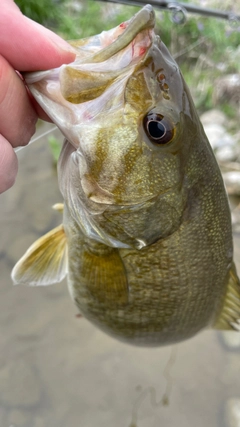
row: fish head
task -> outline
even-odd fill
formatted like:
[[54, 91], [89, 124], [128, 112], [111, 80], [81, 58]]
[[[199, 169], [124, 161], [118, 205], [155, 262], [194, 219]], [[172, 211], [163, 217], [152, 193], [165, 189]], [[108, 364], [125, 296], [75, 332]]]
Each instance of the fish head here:
[[111, 30], [90, 38], [72, 42], [76, 52], [76, 60], [71, 64], [62, 66], [54, 70], [29, 74], [26, 78], [29, 88], [36, 99], [62, 131], [68, 141], [63, 148], [58, 167], [60, 188], [70, 215], [86, 236], [114, 247], [133, 247], [139, 249], [171, 234], [180, 226], [187, 201], [187, 166], [199, 124], [190, 95], [177, 65], [158, 35], [154, 31], [155, 20], [153, 8], [148, 4], [130, 20]]

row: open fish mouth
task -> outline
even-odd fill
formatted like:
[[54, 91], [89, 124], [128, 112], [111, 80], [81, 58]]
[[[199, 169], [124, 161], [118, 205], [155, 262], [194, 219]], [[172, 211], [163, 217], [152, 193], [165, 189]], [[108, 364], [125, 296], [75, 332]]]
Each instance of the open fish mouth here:
[[136, 38], [138, 34], [145, 30], [149, 30], [155, 27], [155, 15], [151, 5], [147, 5], [142, 9], [130, 20], [125, 23], [120, 24], [118, 29], [124, 31], [117, 38], [117, 39], [111, 42], [108, 46], [104, 47], [101, 51], [94, 54], [89, 62], [101, 62], [105, 61], [123, 49], [128, 45]]
[[71, 42], [79, 51], [79, 55], [73, 64], [62, 66], [59, 75], [61, 92], [64, 98], [73, 104], [79, 104], [94, 100], [105, 92], [107, 88], [123, 77], [128, 75], [132, 66], [139, 62], [145, 56], [152, 45], [154, 34], [155, 14], [151, 6], [147, 5], [134, 16], [131, 20], [124, 22], [115, 28], [97, 36], [98, 40], [93, 49], [89, 43], [89, 38], [84, 45], [84, 38], [80, 45], [75, 45], [75, 41]]
[[34, 97], [51, 119], [59, 128], [68, 141], [77, 149], [82, 138], [82, 124], [95, 119], [101, 114], [104, 104], [115, 98], [115, 103], [122, 102], [121, 93], [117, 98], [118, 87], [124, 85], [136, 65], [145, 58], [154, 41], [154, 35], [155, 14], [151, 5], [147, 5], [131, 19], [110, 30], [89, 38], [70, 42], [76, 53], [76, 60], [70, 64], [64, 64], [58, 68], [51, 70], [26, 73], [25, 78], [27, 84]]

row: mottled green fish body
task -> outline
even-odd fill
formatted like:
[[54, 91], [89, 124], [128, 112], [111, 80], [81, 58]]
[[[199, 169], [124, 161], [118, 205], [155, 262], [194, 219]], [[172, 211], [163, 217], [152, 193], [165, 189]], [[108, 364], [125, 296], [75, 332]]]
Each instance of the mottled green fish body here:
[[154, 346], [177, 342], [192, 336], [204, 328], [239, 329], [240, 307], [240, 286], [233, 262], [232, 233], [229, 206], [221, 174], [195, 109], [191, 96], [178, 67], [160, 38], [154, 32], [154, 11], [148, 4], [130, 20], [111, 30], [88, 39], [72, 42], [76, 52], [76, 61], [54, 70], [27, 74], [26, 80], [33, 95], [64, 134], [66, 138], [58, 164], [59, 185], [64, 199], [63, 224], [37, 241], [16, 265], [12, 274], [14, 282], [40, 285], [58, 282], [67, 275], [70, 294], [84, 316], [110, 335], [133, 344]]

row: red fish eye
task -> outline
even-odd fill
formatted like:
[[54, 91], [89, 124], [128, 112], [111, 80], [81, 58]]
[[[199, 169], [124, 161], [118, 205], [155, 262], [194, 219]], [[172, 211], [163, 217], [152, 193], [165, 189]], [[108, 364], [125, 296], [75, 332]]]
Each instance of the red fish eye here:
[[148, 113], [144, 118], [143, 122], [144, 128], [145, 131], [149, 139], [156, 144], [163, 145], [169, 143], [172, 139], [174, 135], [174, 127], [170, 121], [162, 115], [160, 114], [152, 113]]

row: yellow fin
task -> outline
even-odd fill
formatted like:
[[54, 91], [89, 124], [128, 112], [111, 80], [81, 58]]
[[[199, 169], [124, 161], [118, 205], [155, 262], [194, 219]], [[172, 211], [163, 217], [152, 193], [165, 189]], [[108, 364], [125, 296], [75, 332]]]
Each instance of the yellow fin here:
[[220, 314], [215, 323], [214, 326], [215, 329], [230, 330], [235, 330], [240, 331], [240, 282], [236, 270], [234, 263], [233, 264], [230, 273], [228, 285], [223, 307]]
[[81, 278], [85, 283], [87, 288], [95, 298], [104, 303], [109, 303], [112, 305], [124, 304], [128, 302], [128, 286], [126, 272], [121, 258], [117, 249], [109, 248], [110, 250], [105, 254], [98, 255], [88, 250], [84, 250], [82, 261]]
[[52, 208], [53, 209], [61, 213], [63, 213], [64, 208], [64, 204], [62, 203], [57, 203], [53, 205]]
[[55, 228], [43, 236], [33, 243], [23, 256], [17, 263], [13, 269], [11, 276], [15, 284], [43, 285], [47, 285], [59, 282], [67, 275], [67, 246], [65, 233], [62, 224]]

